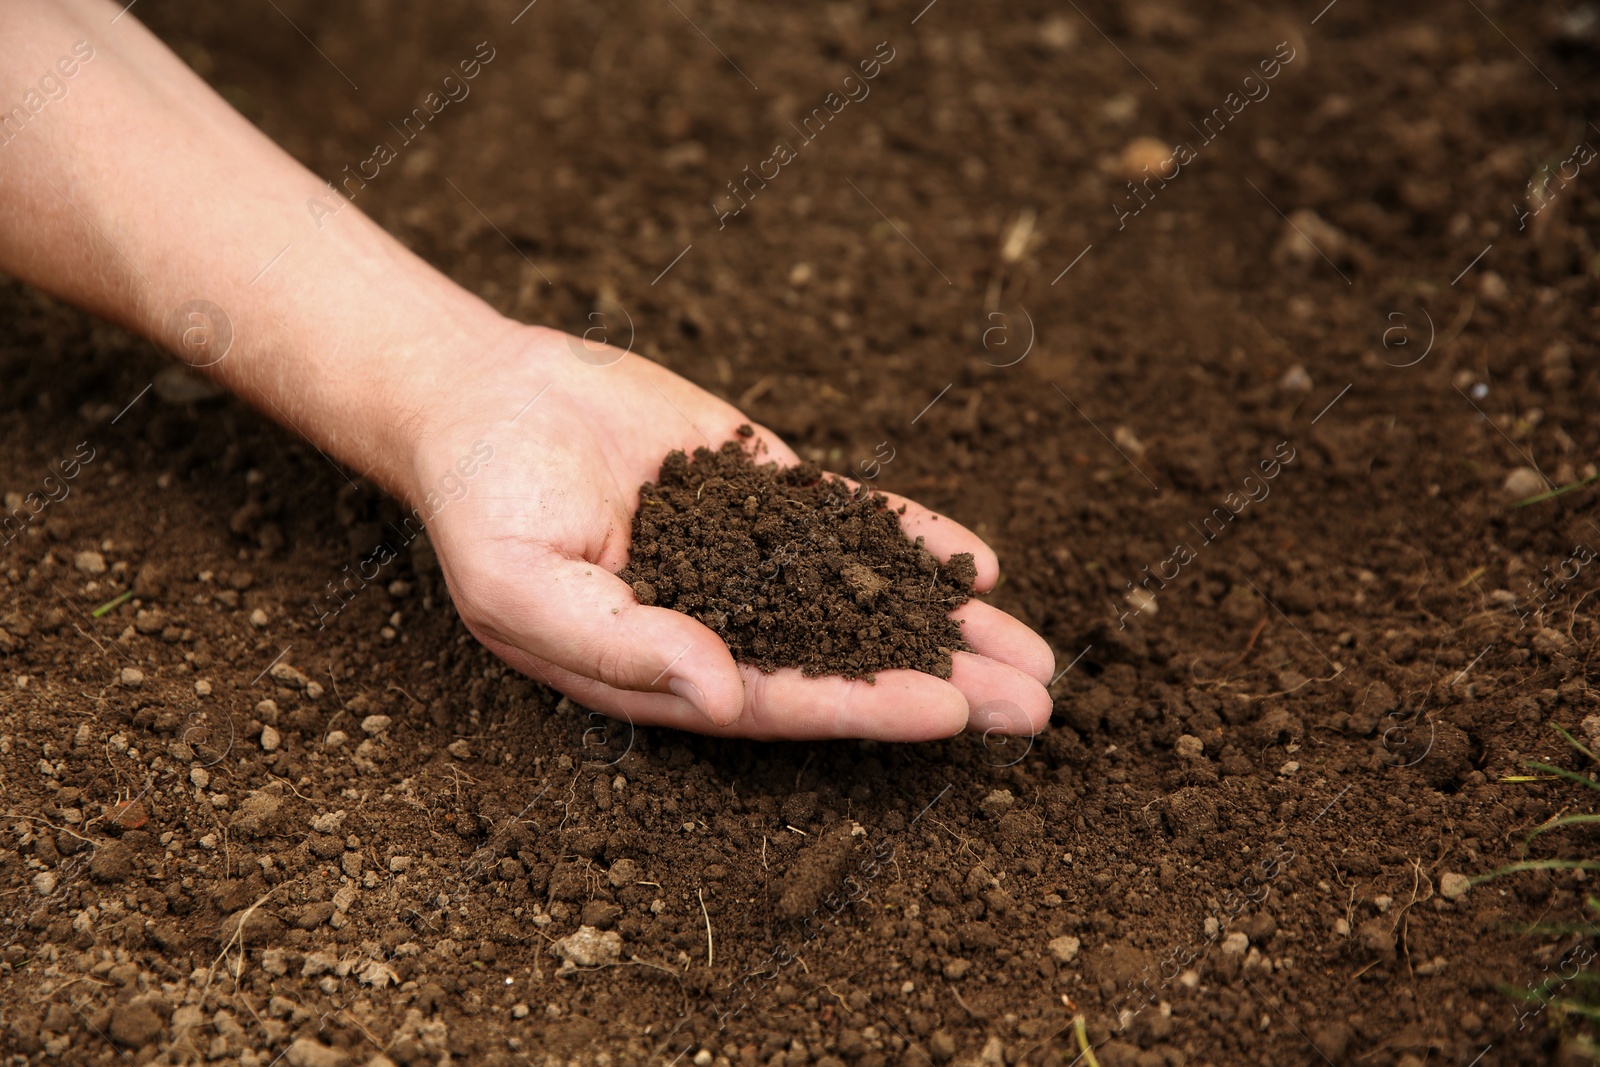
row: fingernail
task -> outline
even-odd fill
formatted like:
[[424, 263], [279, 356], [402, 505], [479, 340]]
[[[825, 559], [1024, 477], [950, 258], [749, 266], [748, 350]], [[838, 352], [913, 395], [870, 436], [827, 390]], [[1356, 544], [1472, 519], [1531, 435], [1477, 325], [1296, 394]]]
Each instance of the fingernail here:
[[973, 710], [969, 716], [968, 731], [981, 732], [986, 736], [992, 734], [1033, 736], [1036, 732], [1025, 710], [1013, 701], [1000, 699], [986, 702]]
[[685, 678], [674, 677], [668, 681], [668, 688], [672, 693], [689, 702], [703, 715], [716, 726], [721, 727], [730, 726], [739, 719], [741, 712], [737, 711], [731, 716], [722, 721], [711, 715], [708, 709], [708, 702], [702, 690], [693, 682]]
[[701, 689], [690, 680], [683, 678], [675, 677], [669, 680], [668, 687], [673, 694], [687, 701], [703, 714], [707, 714], [707, 701]]

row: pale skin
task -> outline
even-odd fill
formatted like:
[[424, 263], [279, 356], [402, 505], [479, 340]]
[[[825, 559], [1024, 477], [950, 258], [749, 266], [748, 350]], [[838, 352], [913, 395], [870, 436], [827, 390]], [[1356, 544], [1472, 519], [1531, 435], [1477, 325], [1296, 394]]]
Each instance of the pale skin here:
[[[0, 5], [0, 104], [9, 112], [49, 73], [67, 92], [43, 105], [0, 150], [0, 270], [162, 344], [274, 420], [414, 507], [480, 442], [492, 444], [495, 458], [473, 474], [465, 497], [441, 509], [428, 527], [460, 618], [487, 647], [514, 667], [590, 708], [640, 724], [762, 739], [866, 738], [923, 741], [963, 732], [1033, 733], [1048, 721], [1053, 657], [1045, 642], [1017, 619], [976, 600], [956, 611], [973, 652], [956, 652], [950, 680], [912, 671], [880, 671], [874, 684], [738, 665], [716, 633], [681, 612], [640, 605], [620, 578], [641, 483], [654, 479], [665, 453], [732, 439], [747, 416], [683, 378], [632, 352], [605, 366], [578, 358], [586, 344], [562, 333], [509, 320], [404, 248], [350, 203], [317, 226], [307, 200], [336, 204], [326, 185], [242, 118], [121, 6], [89, 0]], [[935, 555], [974, 554], [981, 592], [1000, 575], [995, 552], [961, 525], [893, 496], [909, 536], [922, 536]], [[233, 344], [219, 362], [178, 342], [173, 310], [197, 298], [225, 309]], [[798, 458], [776, 435], [757, 425], [756, 438], [770, 459], [789, 465]], [[69, 79], [55, 72], [79, 40], [94, 48]]]

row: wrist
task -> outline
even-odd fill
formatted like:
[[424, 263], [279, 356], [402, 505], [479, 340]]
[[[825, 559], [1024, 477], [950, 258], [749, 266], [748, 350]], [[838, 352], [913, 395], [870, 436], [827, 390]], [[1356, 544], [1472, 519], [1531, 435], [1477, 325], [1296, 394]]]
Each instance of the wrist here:
[[475, 408], [481, 410], [484, 394], [498, 395], [504, 379], [506, 350], [515, 348], [515, 339], [527, 327], [500, 315], [459, 289], [459, 294], [476, 304], [436, 317], [425, 329], [383, 330], [375, 343], [363, 344], [357, 371], [339, 383], [342, 404], [361, 428], [350, 440], [360, 451], [341, 458], [410, 507], [417, 506], [440, 485], [461, 458], [472, 453], [472, 439], [484, 437], [483, 427], [475, 433], [468, 420]]

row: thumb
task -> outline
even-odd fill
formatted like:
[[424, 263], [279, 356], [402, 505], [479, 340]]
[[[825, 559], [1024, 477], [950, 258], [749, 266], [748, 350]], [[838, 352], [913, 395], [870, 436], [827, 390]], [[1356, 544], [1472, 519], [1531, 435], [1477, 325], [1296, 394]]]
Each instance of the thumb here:
[[508, 643], [569, 671], [622, 690], [671, 693], [690, 703], [716, 727], [728, 727], [741, 717], [746, 702], [743, 684], [730, 651], [714, 631], [683, 613], [670, 609], [641, 606], [628, 585], [599, 564], [548, 553], [529, 560], [520, 580], [513, 584], [496, 581], [474, 598], [484, 610], [484, 622]]

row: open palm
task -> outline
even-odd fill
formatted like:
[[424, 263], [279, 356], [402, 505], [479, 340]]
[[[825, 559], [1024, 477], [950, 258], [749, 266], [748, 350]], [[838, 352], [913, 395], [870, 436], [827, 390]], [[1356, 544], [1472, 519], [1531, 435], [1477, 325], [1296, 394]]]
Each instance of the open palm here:
[[[480, 441], [493, 449], [493, 458], [474, 471], [464, 496], [441, 509], [428, 526], [458, 611], [475, 636], [509, 664], [593, 709], [643, 725], [666, 725], [702, 733], [768, 739], [855, 737], [923, 741], [969, 730], [1034, 733], [1049, 719], [1052, 654], [1042, 639], [1013, 617], [975, 600], [954, 611], [974, 652], [955, 652], [949, 681], [909, 669], [877, 671], [875, 682], [803, 675], [793, 668], [769, 673], [735, 662], [720, 636], [698, 621], [676, 610], [643, 606], [616, 573], [627, 562], [632, 522], [641, 484], [655, 479], [667, 451], [721, 445], [747, 420], [738, 410], [647, 359], [529, 326], [486, 373], [448, 384], [419, 432], [417, 477], [422, 488], [438, 485]], [[976, 558], [978, 591], [990, 589], [999, 575], [995, 554], [971, 532], [910, 502], [900, 524], [940, 559], [968, 551]], [[755, 434], [769, 458], [787, 466], [799, 460], [774, 434], [758, 426]]]

